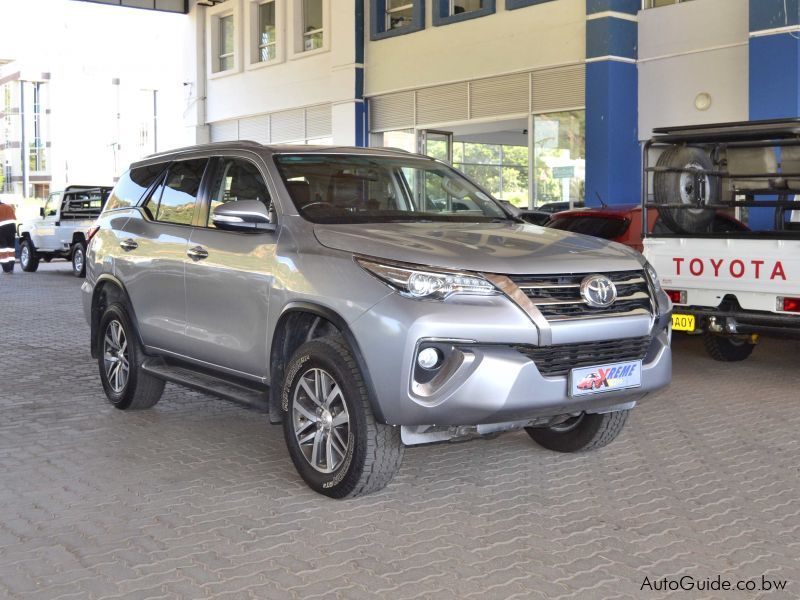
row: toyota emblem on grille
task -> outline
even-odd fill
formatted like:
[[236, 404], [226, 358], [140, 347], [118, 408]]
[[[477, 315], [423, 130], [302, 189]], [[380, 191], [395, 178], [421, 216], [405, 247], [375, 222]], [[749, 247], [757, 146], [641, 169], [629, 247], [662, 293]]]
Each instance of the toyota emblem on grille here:
[[580, 292], [583, 299], [586, 304], [592, 307], [603, 308], [610, 306], [616, 300], [617, 294], [616, 286], [607, 276], [597, 274], [588, 276], [581, 281]]

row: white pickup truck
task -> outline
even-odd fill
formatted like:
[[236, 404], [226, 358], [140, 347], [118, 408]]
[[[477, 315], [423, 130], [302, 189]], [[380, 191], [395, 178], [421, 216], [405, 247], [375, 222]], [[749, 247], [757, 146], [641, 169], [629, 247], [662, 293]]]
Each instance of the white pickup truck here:
[[51, 193], [38, 219], [21, 223], [18, 227], [18, 234], [20, 241], [20, 265], [24, 271], [32, 272], [37, 270], [41, 259], [48, 262], [54, 258], [63, 258], [72, 261], [74, 276], [83, 277], [85, 273], [85, 254], [89, 231], [102, 210], [111, 188], [106, 186], [68, 186], [64, 191]]
[[[707, 352], [718, 361], [744, 361], [752, 352], [760, 335], [800, 338], [800, 204], [794, 200], [800, 199], [800, 119], [776, 120], [656, 129], [644, 148], [643, 223], [648, 223], [647, 210], [658, 210], [661, 221], [667, 226], [656, 233], [645, 228], [644, 255], [656, 270], [673, 303], [673, 330], [703, 335]], [[712, 232], [711, 221], [722, 212], [745, 221], [748, 227], [736, 232]], [[653, 158], [656, 166], [648, 166]]]

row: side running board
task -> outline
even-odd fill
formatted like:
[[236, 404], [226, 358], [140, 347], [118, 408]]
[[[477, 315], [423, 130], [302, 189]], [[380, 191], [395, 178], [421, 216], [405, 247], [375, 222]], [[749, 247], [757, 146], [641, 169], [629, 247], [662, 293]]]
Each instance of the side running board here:
[[269, 393], [267, 388], [259, 389], [253, 388], [218, 377], [183, 367], [169, 364], [159, 358], [147, 358], [142, 364], [142, 369], [147, 373], [157, 378], [216, 396], [264, 412], [268, 412], [269, 400]]

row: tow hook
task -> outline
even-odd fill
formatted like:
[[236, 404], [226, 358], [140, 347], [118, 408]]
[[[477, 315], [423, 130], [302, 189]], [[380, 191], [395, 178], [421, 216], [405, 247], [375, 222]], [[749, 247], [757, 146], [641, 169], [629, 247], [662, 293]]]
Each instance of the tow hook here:
[[718, 322], [716, 317], [713, 316], [708, 318], [707, 328], [710, 332], [715, 333], [722, 333], [723, 329], [722, 325]]
[[758, 343], [759, 339], [759, 334], [751, 334], [749, 337], [749, 342], [754, 345]]

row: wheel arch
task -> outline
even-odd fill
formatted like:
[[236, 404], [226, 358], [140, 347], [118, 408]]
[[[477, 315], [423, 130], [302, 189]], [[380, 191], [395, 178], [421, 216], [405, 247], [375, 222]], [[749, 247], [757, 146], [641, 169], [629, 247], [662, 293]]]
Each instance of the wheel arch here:
[[136, 332], [137, 339], [143, 348], [144, 344], [139, 331], [137, 318], [124, 284], [117, 278], [110, 274], [101, 274], [95, 284], [92, 292], [91, 307], [91, 319], [90, 328], [91, 354], [93, 358], [98, 358], [100, 354], [99, 343], [99, 324], [106, 306], [115, 302], [119, 302], [123, 304], [130, 318]]
[[360, 370], [368, 392], [373, 413], [380, 423], [385, 423], [385, 419], [377, 399], [376, 391], [362, 353], [356, 339], [346, 321], [336, 312], [328, 307], [314, 303], [298, 301], [288, 303], [283, 309], [274, 329], [270, 351], [269, 378], [270, 382], [269, 411], [271, 422], [278, 423], [281, 419], [280, 397], [284, 366], [296, 349], [305, 341], [330, 334], [332, 330], [341, 334], [353, 355]]

